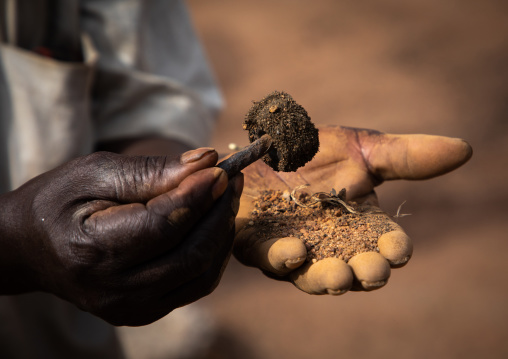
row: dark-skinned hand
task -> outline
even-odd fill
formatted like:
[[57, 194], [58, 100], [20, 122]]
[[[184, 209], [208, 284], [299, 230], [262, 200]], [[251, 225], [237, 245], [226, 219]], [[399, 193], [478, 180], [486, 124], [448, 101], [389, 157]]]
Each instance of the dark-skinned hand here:
[[106, 152], [100, 152], [74, 160], [58, 168], [35, 178], [16, 190], [0, 196], [3, 212], [0, 218], [0, 265], [3, 271], [0, 281], [2, 294], [12, 294], [38, 290], [52, 293], [115, 325], [144, 325], [163, 317], [174, 309], [194, 301], [210, 293], [217, 286], [232, 249], [234, 233], [234, 222], [243, 185], [242, 174], [229, 180], [224, 171], [214, 167], [218, 158], [216, 151], [207, 147], [188, 152], [179, 157], [124, 156]]
[[[271, 277], [292, 282], [299, 289], [312, 294], [341, 294], [351, 289], [360, 290], [370, 290], [382, 287], [390, 275], [390, 268], [404, 265], [410, 258], [412, 251], [411, 240], [400, 227], [380, 237], [378, 243], [379, 253], [371, 252], [358, 255], [347, 263], [336, 258], [328, 258], [312, 263], [306, 262], [307, 250], [302, 240], [294, 237], [276, 238], [266, 241], [260, 239], [255, 225], [247, 225], [254, 200], [262, 190], [271, 189], [291, 191], [300, 185], [309, 184], [308, 192], [330, 192], [332, 188], [339, 190], [346, 187], [347, 199], [380, 210], [374, 188], [389, 179], [422, 180], [441, 175], [455, 169], [467, 161], [472, 155], [471, 147], [464, 140], [445, 137], [425, 135], [392, 135], [370, 130], [330, 126], [320, 128], [320, 150], [312, 161], [294, 173], [275, 172], [260, 160], [244, 169], [245, 187], [237, 220], [237, 231], [234, 253], [239, 261], [249, 266], [257, 267]], [[392, 221], [391, 217], [386, 214], [386, 221]]]

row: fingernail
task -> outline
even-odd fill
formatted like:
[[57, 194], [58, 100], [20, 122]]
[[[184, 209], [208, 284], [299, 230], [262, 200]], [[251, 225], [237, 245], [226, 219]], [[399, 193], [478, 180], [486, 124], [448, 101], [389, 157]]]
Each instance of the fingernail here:
[[214, 168], [214, 172], [215, 182], [212, 188], [212, 197], [214, 200], [221, 196], [225, 191], [227, 187], [228, 183], [228, 177], [226, 173], [223, 169], [219, 168]]
[[326, 289], [327, 293], [330, 295], [336, 296], [341, 295], [347, 292], [349, 290], [341, 289], [336, 290], [332, 289]]
[[305, 262], [306, 258], [304, 257], [300, 258], [294, 259], [288, 259], [284, 264], [286, 268], [291, 269], [295, 269], [299, 267]]
[[182, 164], [186, 164], [198, 161], [199, 160], [206, 156], [206, 155], [215, 151], [215, 149], [210, 147], [202, 147], [204, 148], [199, 148], [194, 150], [188, 151], [182, 154], [180, 158], [180, 163]]

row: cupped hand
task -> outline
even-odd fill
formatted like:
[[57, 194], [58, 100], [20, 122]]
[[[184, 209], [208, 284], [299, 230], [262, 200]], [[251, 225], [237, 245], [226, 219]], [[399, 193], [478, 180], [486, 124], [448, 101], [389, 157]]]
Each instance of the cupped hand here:
[[67, 300], [115, 325], [142, 325], [150, 323], [164, 316], [174, 309], [194, 301], [210, 293], [217, 285], [232, 250], [235, 218], [243, 185], [243, 177], [239, 175], [229, 181], [224, 171], [215, 167], [218, 156], [214, 149], [202, 148], [174, 158], [159, 157], [125, 156], [102, 152], [79, 158], [34, 179], [11, 194], [19, 217], [12, 234], [23, 253], [23, 263], [17, 267], [30, 268], [22, 273], [31, 273], [35, 289], [50, 292]]
[[[390, 275], [390, 268], [403, 266], [411, 258], [412, 248], [411, 240], [400, 227], [393, 222], [390, 216], [381, 213], [374, 188], [387, 180], [405, 179], [410, 180], [422, 180], [438, 176], [453, 170], [465, 163], [472, 155], [471, 146], [461, 139], [427, 135], [393, 135], [362, 129], [329, 126], [320, 128], [320, 149], [315, 158], [302, 168], [292, 173], [275, 172], [260, 160], [243, 170], [245, 177], [245, 187], [237, 220], [237, 230], [234, 253], [239, 261], [249, 266], [257, 267], [273, 278], [290, 281], [301, 290], [313, 294], [341, 294], [349, 290], [370, 290], [382, 287]], [[254, 200], [264, 189], [290, 191], [304, 184], [309, 184], [308, 193], [329, 192], [333, 189], [346, 189], [347, 200], [352, 200], [383, 217], [394, 229], [380, 237], [378, 241], [379, 252], [368, 252], [355, 255], [348, 263], [336, 258], [327, 258], [314, 263], [306, 261], [307, 249], [302, 239], [293, 237], [275, 238], [263, 241], [255, 224], [249, 222]]]

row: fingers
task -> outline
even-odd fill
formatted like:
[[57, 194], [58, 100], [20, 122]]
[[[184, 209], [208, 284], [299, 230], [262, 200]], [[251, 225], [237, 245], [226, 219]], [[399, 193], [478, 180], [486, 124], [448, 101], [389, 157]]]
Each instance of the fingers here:
[[[399, 267], [407, 263], [410, 257], [397, 258], [394, 266], [390, 260], [380, 253], [374, 252], [364, 252], [353, 256], [347, 263], [341, 259], [335, 258], [327, 258], [313, 263], [309, 263], [291, 273], [289, 278], [294, 284], [299, 289], [310, 294], [322, 294], [339, 295], [351, 290], [369, 291], [381, 288], [387, 283], [391, 273], [391, 267]], [[384, 246], [390, 251], [394, 251], [388, 244]], [[395, 251], [401, 248], [396, 246]]]
[[[356, 290], [369, 291], [380, 288], [386, 284], [391, 274], [390, 267], [399, 267], [407, 263], [410, 257], [409, 253], [412, 249], [409, 239], [402, 231], [386, 234], [384, 238], [383, 253], [371, 252], [360, 253], [352, 257], [347, 264], [343, 259], [333, 258], [326, 258], [313, 263], [304, 264], [305, 260], [299, 261], [297, 266], [290, 268], [283, 260], [288, 258], [275, 253], [271, 254], [283, 259], [273, 264], [269, 260], [260, 258], [256, 266], [263, 270], [279, 276], [288, 275], [289, 280], [299, 289], [310, 294], [323, 294], [338, 295], [343, 294], [351, 289]], [[276, 248], [276, 243], [285, 241], [275, 239], [270, 241], [272, 248]], [[386, 252], [392, 258], [385, 258]]]
[[195, 301], [209, 294], [217, 287], [231, 254], [234, 236], [234, 218], [238, 210], [239, 200], [243, 185], [243, 178], [241, 174], [230, 180], [231, 184], [214, 206], [180, 246], [153, 261], [137, 267], [136, 274], [132, 276], [136, 283], [130, 283], [139, 289], [143, 287], [142, 291], [148, 297], [157, 299], [149, 308], [145, 308], [138, 318], [133, 317], [128, 325], [144, 325], [154, 321], [167, 314], [174, 309]]
[[[238, 210], [238, 205], [244, 179], [240, 175], [233, 178], [227, 190], [208, 212], [192, 228], [180, 245], [172, 249], [137, 268], [138, 272], [146, 279], [147, 283], [154, 283], [161, 282], [166, 292], [178, 287], [203, 274], [216, 264], [217, 256], [221, 253], [230, 253], [234, 234], [234, 219]], [[171, 281], [167, 281], [167, 276], [174, 276]]]
[[216, 168], [208, 168], [194, 173], [183, 180], [179, 186], [168, 192], [154, 198], [145, 205], [139, 203], [114, 206], [96, 212], [84, 221], [83, 228], [94, 241], [94, 247], [101, 251], [103, 255], [111, 255], [111, 262], [115, 261], [127, 267], [144, 262], [174, 248], [183, 240], [194, 225], [199, 222], [212, 206], [215, 200], [221, 196], [226, 189], [228, 184], [227, 176], [223, 170]]
[[337, 258], [326, 258], [317, 262], [308, 264], [290, 274], [290, 279], [296, 287], [305, 292], [311, 294], [322, 294], [339, 295], [345, 293], [351, 288], [353, 281], [353, 272], [346, 262]]
[[386, 284], [391, 273], [390, 266], [387, 260], [380, 254], [376, 252], [365, 252], [356, 255], [350, 259], [348, 263], [353, 272], [354, 278], [354, 286], [356, 290], [364, 290], [368, 291], [380, 288]]
[[191, 174], [202, 169], [216, 165], [218, 153], [213, 148], [200, 148], [185, 153], [178, 157], [154, 156], [125, 156], [104, 152], [96, 153], [84, 158], [83, 168], [87, 171], [86, 175], [94, 182], [93, 195], [97, 198], [102, 198], [120, 203], [145, 202], [158, 195], [176, 188], [180, 182]]
[[351, 289], [358, 290], [369, 291], [380, 288], [386, 284], [391, 272], [389, 263], [382, 255], [376, 252], [364, 252], [356, 255], [351, 258], [347, 264], [344, 260], [336, 258], [326, 258], [314, 263], [309, 263], [291, 273], [290, 278], [294, 285], [301, 290], [310, 294], [321, 294], [340, 295], [345, 293]]
[[413, 245], [409, 236], [401, 229], [383, 234], [378, 240], [379, 253], [389, 262], [390, 266], [395, 268], [404, 266], [408, 262], [412, 255], [413, 249]]
[[264, 271], [271, 273], [277, 276], [285, 276], [295, 269], [302, 265], [306, 261], [307, 251], [305, 245], [300, 239], [292, 237], [278, 238], [262, 241], [257, 238], [257, 231], [253, 228], [243, 229], [236, 235], [234, 253], [236, 258], [245, 265], [258, 267]]
[[468, 143], [461, 139], [440, 136], [422, 135], [396, 135], [373, 133], [358, 130], [359, 135], [358, 140], [362, 149], [363, 155], [368, 164], [370, 171], [383, 180], [403, 179], [412, 180], [418, 180], [427, 179], [447, 173], [459, 167], [470, 159], [472, 155], [472, 148]]
[[338, 295], [343, 294], [349, 290], [364, 291], [369, 291], [381, 288], [386, 284], [391, 274], [391, 267], [400, 267], [406, 264], [410, 258], [412, 250], [412, 245], [408, 236], [400, 230], [385, 233], [382, 238], [379, 252], [365, 252], [357, 254], [350, 259], [347, 263], [343, 260], [336, 258], [326, 258], [313, 263], [307, 263], [290, 274], [289, 278], [297, 288], [310, 294], [323, 294]]
[[[212, 292], [218, 284], [231, 253], [234, 235], [234, 218], [238, 210], [238, 205], [243, 185], [243, 179], [240, 175], [230, 179], [228, 187], [222, 196], [215, 202], [213, 206], [192, 229], [178, 246], [155, 257], [148, 261], [122, 271], [117, 275], [118, 280], [112, 283], [107, 283], [107, 290], [118, 290], [117, 299], [113, 301], [106, 307], [102, 307], [97, 314], [114, 325], [128, 325], [135, 326], [148, 324], [164, 316], [176, 308], [194, 301]], [[130, 308], [138, 308], [134, 312]]]
[[[292, 282], [299, 289], [310, 294], [320, 294], [341, 295], [349, 290], [362, 291], [369, 291], [381, 288], [386, 284], [391, 274], [391, 268], [403, 267], [411, 257], [413, 249], [412, 241], [403, 230], [388, 217], [376, 211], [372, 215], [381, 220], [376, 225], [382, 230], [390, 229], [377, 239], [377, 251], [363, 252], [355, 254], [347, 261], [337, 258], [331, 257], [311, 262], [306, 262], [307, 256], [304, 239], [289, 237], [279, 239], [275, 238], [265, 241], [258, 239], [255, 227], [248, 227], [237, 234], [235, 246], [235, 255], [242, 263], [259, 268], [271, 277], [283, 277]], [[344, 243], [342, 237], [323, 239], [323, 241], [335, 241]], [[358, 248], [362, 248], [361, 243], [357, 242]], [[379, 230], [373, 229], [374, 233]]]

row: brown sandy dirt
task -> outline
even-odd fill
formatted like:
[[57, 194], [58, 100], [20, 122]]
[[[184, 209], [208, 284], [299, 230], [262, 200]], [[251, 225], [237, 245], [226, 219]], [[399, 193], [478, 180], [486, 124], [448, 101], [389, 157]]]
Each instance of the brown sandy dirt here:
[[217, 290], [201, 302], [236, 340], [226, 343], [234, 348], [245, 345], [231, 357], [243, 358], [247, 352], [258, 358], [493, 358], [508, 357], [508, 247], [507, 234], [508, 168], [505, 164], [508, 153], [508, 3], [501, 1], [406, 1], [398, 0], [357, 2], [330, 0], [311, 2], [288, 0], [225, 1], [213, 2], [190, 0], [190, 9], [225, 95], [227, 105], [212, 144], [223, 153], [231, 141], [245, 146], [249, 140], [240, 125], [252, 101], [274, 90], [288, 91], [306, 109], [314, 122], [370, 128], [397, 133], [426, 133], [466, 138], [476, 152], [470, 162], [455, 172], [431, 181], [385, 183], [378, 190], [381, 207], [393, 215], [401, 202], [407, 201], [404, 210], [413, 215], [398, 220], [415, 242], [413, 258], [403, 269], [394, 270], [387, 287], [371, 293], [353, 293], [338, 297], [305, 295], [288, 284], [268, 279], [255, 269], [243, 267], [232, 259]]
[[365, 252], [380, 252], [377, 244], [380, 236], [398, 228], [385, 214], [370, 206], [360, 206], [353, 202], [346, 202], [338, 196], [331, 193], [310, 194], [305, 192], [297, 191], [298, 187], [292, 193], [272, 190], [263, 191], [254, 201], [254, 207], [250, 215], [250, 220], [247, 225], [256, 229], [258, 237], [262, 240], [268, 240], [275, 238], [293, 237], [298, 238], [304, 242], [307, 249], [307, 261], [315, 262], [322, 259], [331, 257], [340, 259], [348, 262], [354, 255]]

